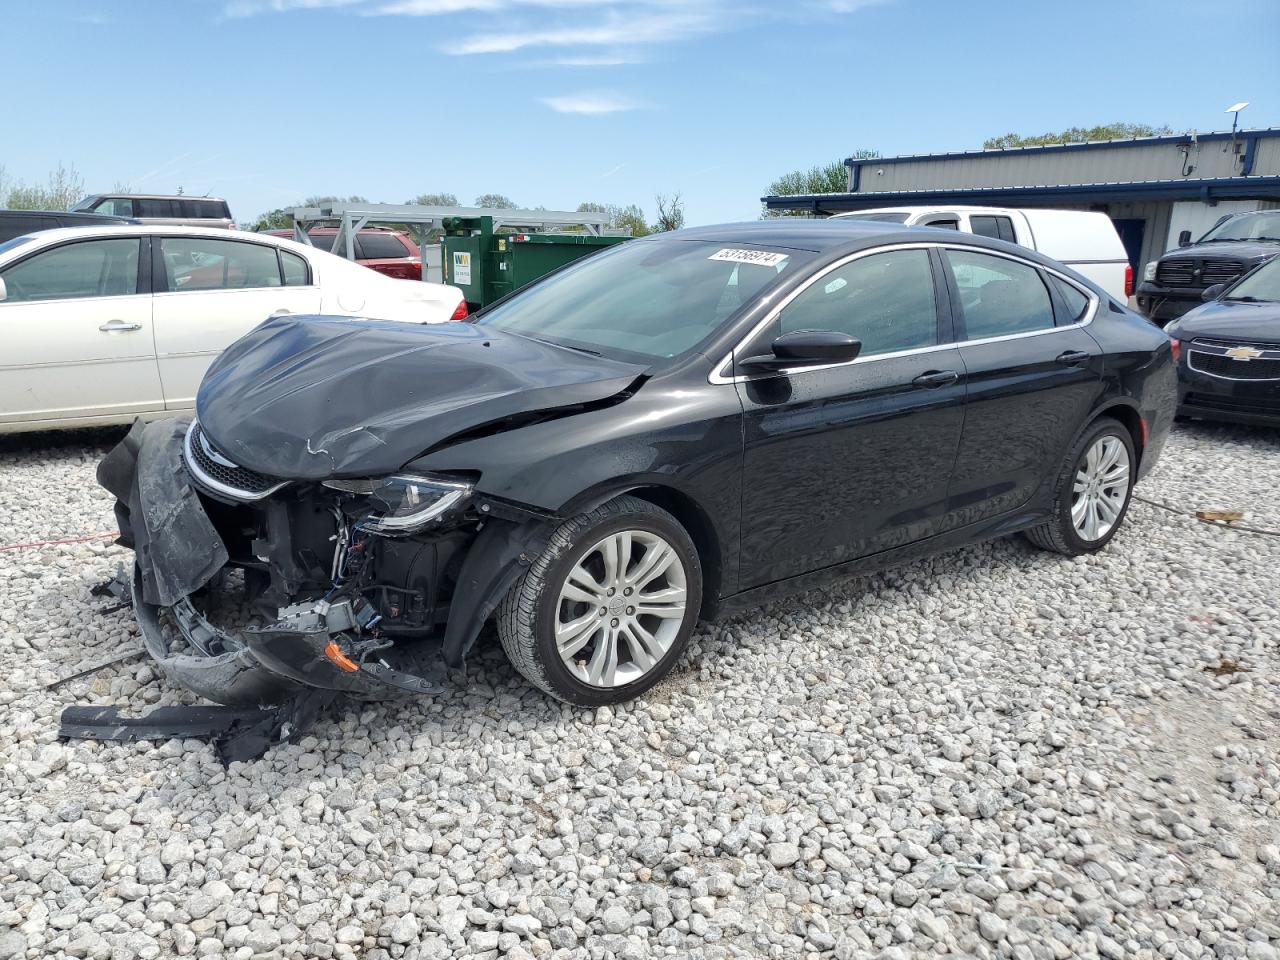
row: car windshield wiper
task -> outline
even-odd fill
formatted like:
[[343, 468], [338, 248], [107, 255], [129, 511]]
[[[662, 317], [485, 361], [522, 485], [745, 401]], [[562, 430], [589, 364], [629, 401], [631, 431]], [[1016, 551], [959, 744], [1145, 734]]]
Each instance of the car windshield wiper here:
[[1222, 297], [1223, 300], [1228, 301], [1252, 303], [1269, 302], [1278, 302], [1274, 300], [1266, 298], [1261, 298], [1250, 295], [1235, 297]]
[[547, 339], [534, 337], [528, 338], [538, 342], [575, 351], [597, 357], [603, 357], [604, 354], [595, 350]]

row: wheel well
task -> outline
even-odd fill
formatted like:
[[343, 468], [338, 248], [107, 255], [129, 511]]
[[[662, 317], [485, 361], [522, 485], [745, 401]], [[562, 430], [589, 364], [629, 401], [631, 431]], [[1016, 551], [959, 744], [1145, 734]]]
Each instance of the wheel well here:
[[721, 548], [713, 523], [703, 510], [692, 498], [671, 488], [655, 486], [633, 488], [625, 492], [658, 506], [674, 516], [688, 532], [698, 552], [703, 574], [703, 594], [700, 615], [706, 618], [712, 616], [719, 601], [723, 575]]
[[1140, 465], [1144, 450], [1144, 431], [1142, 419], [1137, 410], [1124, 404], [1116, 404], [1100, 411], [1094, 419], [1105, 416], [1118, 420], [1129, 431], [1137, 460]]

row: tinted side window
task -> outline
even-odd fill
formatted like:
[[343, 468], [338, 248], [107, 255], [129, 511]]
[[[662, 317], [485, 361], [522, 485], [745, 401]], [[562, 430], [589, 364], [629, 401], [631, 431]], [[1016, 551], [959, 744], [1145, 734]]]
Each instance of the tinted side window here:
[[926, 221], [921, 225], [944, 229], [959, 230], [959, 221], [954, 218], [940, 218]]
[[178, 201], [164, 199], [136, 199], [137, 215], [141, 217], [164, 218], [174, 218], [182, 216]]
[[336, 234], [332, 233], [324, 234], [318, 234], [312, 231], [308, 236], [313, 246], [325, 252], [332, 252]]
[[898, 250], [859, 258], [824, 275], [807, 288], [780, 313], [780, 334], [801, 330], [833, 330], [849, 334], [862, 340], [862, 356], [934, 345], [938, 342], [938, 324], [932, 272], [927, 251], [922, 250]]
[[201, 199], [185, 199], [181, 201], [182, 216], [189, 218], [208, 219], [226, 219], [230, 217], [225, 202]]
[[1057, 291], [1066, 310], [1065, 315], [1060, 318], [1059, 325], [1077, 323], [1082, 319], [1089, 305], [1089, 298], [1073, 285], [1053, 275], [1049, 275], [1050, 282]]
[[974, 234], [1007, 241], [1014, 242], [1015, 237], [1011, 219], [1004, 216], [982, 215], [971, 215], [970, 220], [971, 227]]
[[171, 292], [198, 290], [238, 289], [281, 286], [280, 271], [275, 248], [260, 244], [203, 238], [163, 237], [160, 241], [160, 248], [166, 269], [167, 289]]
[[137, 292], [138, 262], [140, 242], [137, 238], [94, 240], [68, 244], [40, 253], [12, 266], [0, 273], [7, 285], [7, 302], [131, 295]]
[[42, 217], [27, 215], [20, 215], [16, 216], [0, 216], [0, 242], [30, 233], [51, 228], [58, 225]]
[[359, 259], [402, 258], [411, 256], [397, 235], [386, 233], [370, 233], [357, 235], [357, 242], [360, 248]]
[[309, 284], [309, 271], [307, 263], [302, 257], [281, 249], [280, 254], [285, 286], [304, 286]]
[[945, 256], [953, 273], [960, 296], [965, 324], [966, 338], [972, 340], [1046, 329], [1054, 326], [1054, 316], [1049, 293], [1038, 270], [1022, 262], [980, 253], [952, 249], [946, 251]]
[[134, 214], [134, 203], [132, 199], [118, 198], [107, 198], [97, 203], [92, 211], [99, 214], [132, 218]]

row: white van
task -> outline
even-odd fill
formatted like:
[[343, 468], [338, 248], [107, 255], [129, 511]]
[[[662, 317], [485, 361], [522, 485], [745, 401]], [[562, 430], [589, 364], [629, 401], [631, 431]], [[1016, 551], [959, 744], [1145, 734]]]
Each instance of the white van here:
[[1133, 271], [1122, 243], [1110, 218], [1099, 212], [1027, 208], [1019, 209], [954, 205], [884, 207], [839, 214], [832, 219], [843, 218], [880, 221], [958, 230], [1018, 244], [1040, 252], [1070, 267], [1095, 283], [1123, 305], [1133, 293]]

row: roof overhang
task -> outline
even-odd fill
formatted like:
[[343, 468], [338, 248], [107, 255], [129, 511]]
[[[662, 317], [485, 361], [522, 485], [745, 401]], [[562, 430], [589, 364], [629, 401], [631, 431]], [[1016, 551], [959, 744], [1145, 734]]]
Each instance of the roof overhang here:
[[994, 206], [1041, 206], [1151, 200], [1198, 200], [1208, 203], [1230, 199], [1250, 199], [1280, 201], [1280, 176], [1065, 185], [991, 187], [936, 190], [771, 196], [760, 198], [768, 210], [834, 213], [886, 206], [966, 203]]

